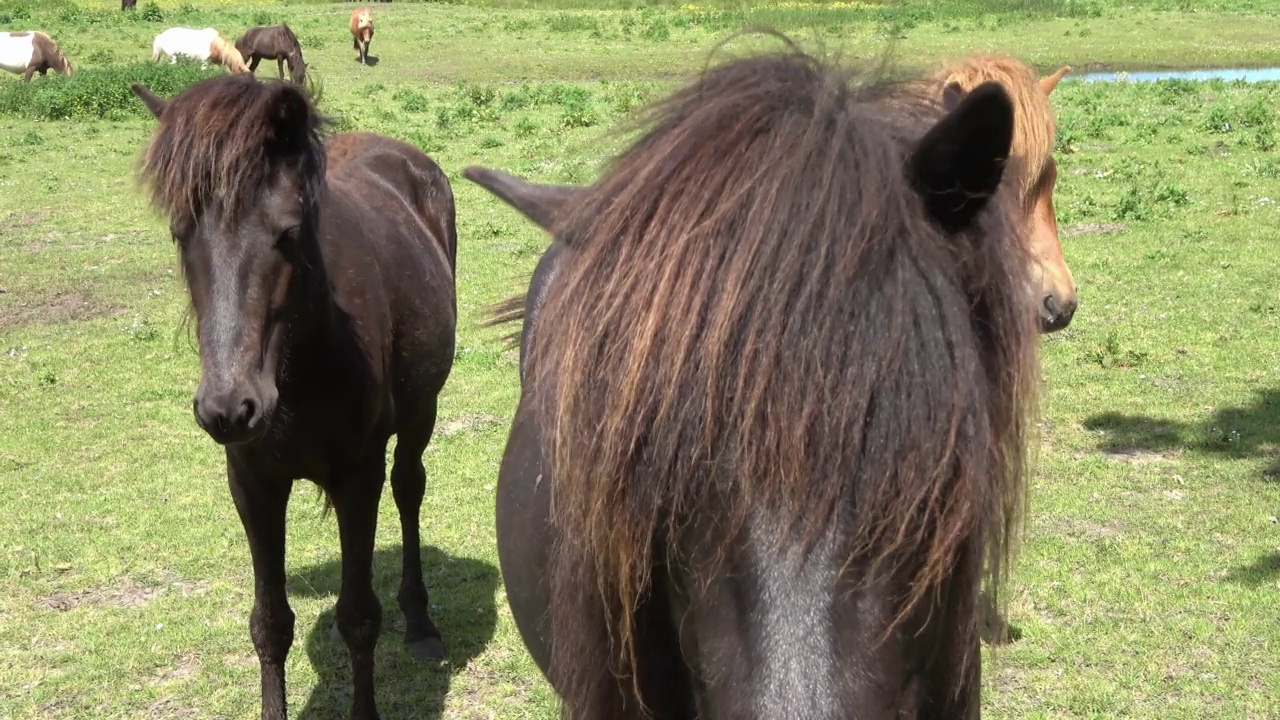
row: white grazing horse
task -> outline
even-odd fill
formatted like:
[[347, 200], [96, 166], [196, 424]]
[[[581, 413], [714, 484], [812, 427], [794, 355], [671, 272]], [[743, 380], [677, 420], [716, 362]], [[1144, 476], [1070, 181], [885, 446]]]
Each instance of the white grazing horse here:
[[192, 57], [201, 61], [202, 68], [206, 68], [210, 62], [223, 65], [233, 73], [247, 73], [248, 69], [239, 51], [214, 28], [194, 29], [174, 26], [157, 35], [153, 43], [153, 60], [159, 60], [162, 55], [169, 56], [171, 63], [176, 63], [178, 56]]

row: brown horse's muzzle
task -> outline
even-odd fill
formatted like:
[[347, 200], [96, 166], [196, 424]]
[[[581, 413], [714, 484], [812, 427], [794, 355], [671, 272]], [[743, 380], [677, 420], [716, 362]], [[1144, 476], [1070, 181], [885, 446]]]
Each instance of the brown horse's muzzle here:
[[218, 392], [206, 392], [203, 383], [193, 402], [194, 415], [199, 426], [219, 444], [228, 445], [250, 442], [261, 437], [266, 431], [268, 413], [274, 402], [264, 402], [263, 393], [235, 389]]

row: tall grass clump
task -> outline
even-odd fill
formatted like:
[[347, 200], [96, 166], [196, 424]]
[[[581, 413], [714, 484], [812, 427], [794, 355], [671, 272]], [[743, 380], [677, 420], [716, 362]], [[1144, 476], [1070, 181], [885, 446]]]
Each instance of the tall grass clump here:
[[36, 120], [116, 119], [147, 114], [145, 105], [132, 93], [131, 83], [142, 83], [162, 97], [174, 95], [195, 83], [222, 73], [222, 68], [212, 67], [203, 71], [195, 61], [185, 61], [174, 64], [142, 63], [81, 69], [68, 77], [51, 74], [27, 84], [6, 82], [0, 89], [0, 114]]

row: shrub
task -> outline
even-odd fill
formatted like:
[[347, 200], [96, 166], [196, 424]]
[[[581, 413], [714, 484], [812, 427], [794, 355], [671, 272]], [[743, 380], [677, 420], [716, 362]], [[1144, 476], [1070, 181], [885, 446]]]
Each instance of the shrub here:
[[39, 120], [109, 119], [127, 116], [144, 116], [148, 111], [130, 88], [131, 83], [142, 83], [162, 97], [170, 97], [197, 82], [222, 73], [222, 68], [214, 67], [202, 71], [198, 63], [187, 61], [176, 64], [142, 63], [81, 69], [69, 77], [50, 74], [29, 84], [7, 83], [0, 90], [0, 114]]

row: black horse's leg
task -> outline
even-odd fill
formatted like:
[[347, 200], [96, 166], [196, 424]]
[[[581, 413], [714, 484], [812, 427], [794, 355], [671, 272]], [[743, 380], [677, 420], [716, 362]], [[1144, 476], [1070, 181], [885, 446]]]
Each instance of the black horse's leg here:
[[248, 539], [255, 578], [255, 601], [250, 617], [250, 634], [261, 665], [262, 720], [285, 720], [286, 712], [284, 664], [294, 637], [294, 614], [289, 606], [285, 588], [285, 535], [286, 513], [292, 480], [280, 481], [257, 477], [228, 457], [228, 474], [231, 493]]
[[278, 75], [279, 79], [284, 80], [284, 60], [281, 58], [277, 58], [278, 70]]
[[413, 657], [421, 661], [439, 661], [445, 657], [440, 632], [429, 617], [429, 601], [422, 570], [420, 528], [420, 510], [424, 496], [426, 477], [421, 458], [433, 432], [437, 413], [436, 398], [430, 397], [419, 410], [420, 426], [410, 429], [403, 429], [398, 433], [391, 479], [392, 487], [402, 529], [403, 559], [402, 575], [397, 600], [406, 622], [405, 643]]
[[342, 558], [341, 586], [335, 614], [337, 627], [350, 652], [354, 690], [352, 720], [378, 720], [374, 694], [374, 652], [381, 629], [381, 606], [372, 586], [372, 567], [378, 507], [385, 478], [385, 445], [383, 445], [356, 471], [341, 478], [339, 488], [332, 494], [339, 527]]
[[255, 55], [252, 55], [249, 64], [249, 68], [250, 74], [256, 74], [256, 68], [258, 67], [261, 58]]

